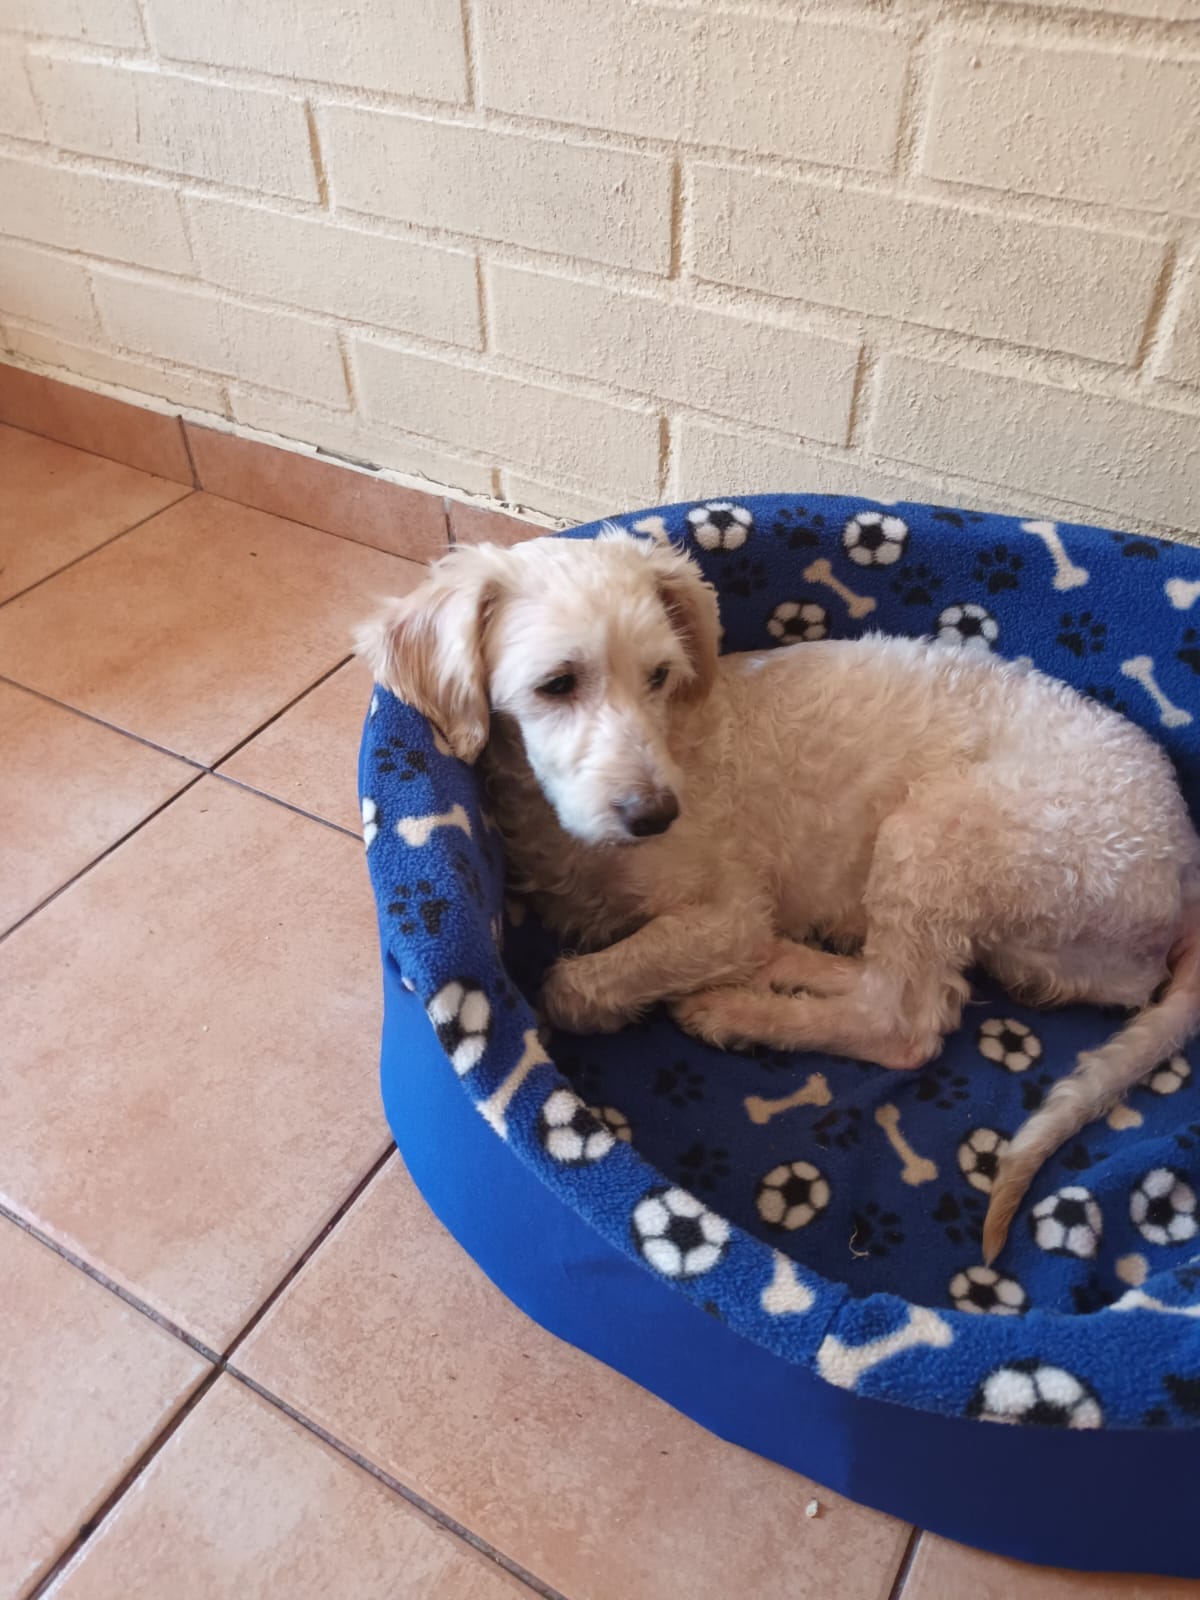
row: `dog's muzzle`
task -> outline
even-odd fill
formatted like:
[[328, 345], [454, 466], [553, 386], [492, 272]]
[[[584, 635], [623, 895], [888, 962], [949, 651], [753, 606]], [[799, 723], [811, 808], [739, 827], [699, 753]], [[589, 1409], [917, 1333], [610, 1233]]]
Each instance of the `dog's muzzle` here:
[[665, 833], [680, 814], [678, 799], [671, 790], [662, 790], [648, 793], [633, 794], [615, 803], [614, 809], [625, 831], [633, 838], [643, 838]]

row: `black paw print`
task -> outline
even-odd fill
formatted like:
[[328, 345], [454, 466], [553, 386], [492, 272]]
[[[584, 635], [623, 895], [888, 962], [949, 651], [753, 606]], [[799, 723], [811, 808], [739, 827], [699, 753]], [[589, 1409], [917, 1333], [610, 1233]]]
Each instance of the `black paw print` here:
[[924, 1072], [914, 1087], [915, 1098], [924, 1103], [933, 1102], [938, 1109], [949, 1110], [968, 1097], [969, 1082], [966, 1076], [955, 1073], [952, 1067], [944, 1063], [940, 1063]]
[[560, 1071], [583, 1101], [589, 1106], [604, 1102], [606, 1095], [603, 1075], [595, 1064], [575, 1055], [555, 1051], [555, 1059]]
[[1193, 1122], [1174, 1133], [1174, 1141], [1182, 1150], [1190, 1152], [1200, 1144], [1200, 1122]]
[[936, 591], [942, 587], [944, 580], [925, 563], [921, 563], [901, 573], [890, 585], [904, 605], [932, 605]]
[[1060, 618], [1060, 630], [1056, 641], [1079, 659], [1083, 659], [1087, 654], [1102, 654], [1106, 644], [1107, 626], [1105, 622], [1094, 619], [1092, 611], [1085, 611], [1078, 614], [1064, 613]]
[[935, 1221], [941, 1224], [948, 1239], [957, 1246], [971, 1241], [977, 1243], [982, 1240], [982, 1228], [985, 1205], [982, 1199], [974, 1194], [958, 1197], [947, 1191], [941, 1197], [932, 1214]]
[[518, 1003], [519, 995], [516, 989], [506, 976], [500, 976], [496, 986], [496, 992], [502, 1006], [507, 1010], [513, 1010]]
[[429, 769], [429, 759], [426, 753], [418, 749], [410, 748], [397, 738], [393, 737], [382, 743], [375, 751], [375, 758], [380, 772], [388, 774], [397, 773], [404, 782], [427, 774]]
[[696, 1103], [704, 1098], [702, 1074], [689, 1068], [685, 1062], [680, 1061], [671, 1066], [660, 1067], [654, 1082], [652, 1091], [677, 1109], [686, 1109], [689, 1103]]
[[769, 1073], [792, 1072], [795, 1066], [795, 1060], [791, 1054], [775, 1050], [760, 1044], [748, 1048], [744, 1054], [760, 1068]]
[[728, 1150], [720, 1147], [707, 1147], [701, 1142], [695, 1142], [678, 1156], [676, 1162], [683, 1184], [690, 1189], [710, 1193], [717, 1187], [720, 1181], [728, 1177], [731, 1170]]
[[843, 1109], [835, 1108], [823, 1114], [813, 1125], [812, 1131], [815, 1143], [824, 1151], [834, 1147], [840, 1150], [845, 1150], [861, 1142], [864, 1117], [862, 1110], [854, 1105]]
[[765, 565], [746, 556], [740, 556], [727, 564], [722, 582], [722, 587], [732, 593], [746, 598], [766, 588], [768, 583], [768, 573]]
[[1184, 632], [1182, 642], [1183, 647], [1176, 652], [1176, 659], [1188, 666], [1194, 674], [1200, 675], [1200, 635], [1195, 627], [1188, 627]]
[[1035, 1111], [1042, 1105], [1047, 1092], [1054, 1082], [1053, 1076], [1041, 1071], [1035, 1078], [1024, 1078], [1021, 1082], [1021, 1097], [1023, 1109], [1028, 1113]]
[[1023, 567], [1023, 557], [1018, 553], [1011, 552], [1005, 544], [999, 544], [979, 552], [973, 575], [974, 582], [986, 584], [988, 595], [995, 595], [1003, 591], [1019, 589], [1019, 574]]
[[1181, 1288], [1188, 1293], [1193, 1292], [1200, 1284], [1200, 1266], [1189, 1265], [1184, 1267], [1177, 1268], [1174, 1275]]
[[1084, 1283], [1074, 1285], [1071, 1290], [1071, 1297], [1075, 1312], [1080, 1315], [1089, 1315], [1100, 1311], [1112, 1303], [1116, 1295], [1107, 1287], [1096, 1273], [1092, 1273]]
[[788, 549], [812, 548], [820, 545], [825, 524], [825, 518], [819, 513], [811, 517], [805, 507], [796, 506], [781, 511], [772, 526], [772, 534], [786, 541]]
[[977, 523], [983, 520], [981, 514], [969, 511], [961, 511], [953, 508], [937, 507], [932, 511], [932, 520], [947, 523], [959, 529], [964, 528], [968, 522]]
[[[1172, 1407], [1190, 1418], [1200, 1418], [1200, 1377], [1186, 1377], [1169, 1373], [1164, 1376], [1163, 1385]], [[1155, 1424], [1161, 1425], [1169, 1420], [1166, 1408], [1156, 1408]]]
[[1128, 707], [1126, 702], [1119, 698], [1115, 690], [1111, 686], [1102, 688], [1095, 685], [1089, 684], [1082, 691], [1085, 697], [1089, 698], [1123, 715], [1128, 715]]
[[1077, 1173], [1087, 1170], [1097, 1161], [1105, 1158], [1106, 1152], [1098, 1156], [1094, 1156], [1082, 1143], [1076, 1141], [1061, 1159], [1063, 1164], [1069, 1171]]
[[890, 1254], [891, 1250], [903, 1244], [905, 1239], [899, 1215], [891, 1211], [883, 1211], [877, 1202], [871, 1202], [860, 1211], [853, 1212], [852, 1219], [851, 1247], [856, 1257], [865, 1255], [881, 1259]]
[[475, 905], [481, 907], [484, 903], [484, 888], [478, 873], [472, 861], [463, 852], [457, 851], [452, 859], [452, 867], [462, 886]]
[[452, 903], [444, 898], [435, 896], [432, 883], [422, 878], [415, 883], [415, 893], [405, 884], [397, 885], [393, 892], [393, 898], [387, 908], [389, 913], [401, 918], [399, 926], [402, 934], [411, 935], [417, 931], [417, 916], [430, 936], [437, 936], [440, 932], [444, 915]]
[[1158, 541], [1113, 532], [1111, 537], [1120, 548], [1122, 557], [1155, 560], [1159, 559]]

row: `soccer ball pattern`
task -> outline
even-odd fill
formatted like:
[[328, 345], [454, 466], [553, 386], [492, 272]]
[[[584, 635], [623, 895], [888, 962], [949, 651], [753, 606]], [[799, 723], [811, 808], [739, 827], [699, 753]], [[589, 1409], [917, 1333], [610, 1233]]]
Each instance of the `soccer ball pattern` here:
[[470, 1072], [482, 1059], [490, 1038], [492, 1022], [491, 1005], [485, 992], [478, 985], [462, 980], [454, 980], [444, 985], [427, 1004], [427, 1012], [434, 1025], [439, 1041], [460, 1077]]
[[753, 527], [753, 516], [748, 509], [728, 501], [714, 501], [694, 507], [688, 511], [686, 520], [689, 530], [701, 548], [710, 551], [720, 550], [733, 551], [743, 546]]
[[1098, 1399], [1085, 1382], [1063, 1368], [1045, 1363], [1035, 1358], [1025, 1358], [997, 1368], [986, 1377], [974, 1394], [967, 1408], [967, 1415], [982, 1420], [1080, 1429], [1101, 1427], [1103, 1416]]
[[1094, 1258], [1103, 1230], [1103, 1220], [1100, 1208], [1088, 1190], [1080, 1185], [1070, 1185], [1045, 1198], [1034, 1207], [1030, 1215], [1030, 1226], [1036, 1245], [1048, 1253], [1085, 1259]]
[[1144, 1087], [1156, 1094], [1164, 1096], [1176, 1093], [1190, 1081], [1192, 1075], [1190, 1064], [1182, 1054], [1175, 1054], [1158, 1065], [1146, 1081]]
[[1200, 1229], [1200, 1220], [1197, 1216], [1197, 1195], [1184, 1174], [1167, 1167], [1159, 1167], [1145, 1173], [1130, 1195], [1130, 1217], [1147, 1242], [1159, 1245], [1178, 1245], [1192, 1240]]
[[828, 630], [828, 611], [817, 602], [789, 601], [779, 605], [768, 620], [767, 630], [775, 638], [787, 643], [816, 641], [826, 637]]
[[949, 1286], [949, 1296], [956, 1308], [964, 1312], [1002, 1315], [1019, 1315], [1027, 1309], [1028, 1299], [1020, 1284], [989, 1267], [971, 1266], [952, 1277]]
[[660, 1186], [650, 1190], [639, 1202], [632, 1213], [631, 1228], [635, 1244], [643, 1257], [664, 1276], [677, 1279], [692, 1279], [710, 1271], [720, 1263], [727, 1249], [730, 1236], [730, 1225], [684, 1189], [673, 1186]]
[[994, 617], [981, 605], [974, 603], [956, 603], [945, 608], [938, 616], [935, 627], [935, 635], [940, 642], [958, 647], [990, 650], [999, 638], [999, 626]]
[[543, 1147], [554, 1160], [570, 1165], [583, 1165], [600, 1160], [614, 1147], [616, 1137], [612, 1130], [601, 1123], [593, 1112], [580, 1101], [570, 1089], [560, 1088], [553, 1091], [546, 1101], [539, 1115], [538, 1133]]
[[620, 1109], [608, 1105], [589, 1107], [593, 1114], [615, 1137], [625, 1143], [632, 1143], [633, 1133], [629, 1120]]
[[982, 1193], [990, 1193], [996, 1176], [1000, 1157], [1008, 1142], [1007, 1136], [991, 1128], [981, 1127], [972, 1130], [959, 1144], [957, 1154], [959, 1168], [968, 1183]]
[[828, 1207], [831, 1196], [829, 1183], [820, 1170], [807, 1161], [799, 1160], [774, 1166], [760, 1181], [757, 1192], [757, 1207], [759, 1215], [768, 1225], [791, 1231], [807, 1226]]
[[842, 536], [843, 546], [851, 561], [861, 566], [893, 565], [902, 559], [908, 544], [908, 526], [898, 516], [863, 510], [846, 523]]
[[980, 1025], [977, 1037], [978, 1051], [988, 1060], [1002, 1066], [1008, 1071], [1014, 1073], [1024, 1072], [1042, 1058], [1042, 1042], [1026, 1024], [1016, 1019], [988, 1018]]

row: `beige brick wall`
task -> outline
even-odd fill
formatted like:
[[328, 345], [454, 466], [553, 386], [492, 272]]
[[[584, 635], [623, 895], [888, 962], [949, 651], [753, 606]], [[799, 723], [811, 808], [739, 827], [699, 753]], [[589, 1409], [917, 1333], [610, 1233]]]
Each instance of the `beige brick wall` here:
[[243, 431], [271, 434], [571, 519], [669, 498], [779, 488], [905, 495], [1099, 520], [1200, 540], [1200, 0], [343, 0], [0, 0], [0, 344], [5, 356], [123, 394], [152, 394]]

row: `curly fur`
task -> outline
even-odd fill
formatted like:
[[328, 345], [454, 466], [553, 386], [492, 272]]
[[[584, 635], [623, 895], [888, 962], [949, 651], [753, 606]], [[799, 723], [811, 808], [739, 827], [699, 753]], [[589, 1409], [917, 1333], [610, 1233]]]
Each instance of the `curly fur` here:
[[[1032, 1177], [1057, 1146], [1108, 1107], [1200, 1025], [1200, 847], [1166, 755], [1141, 729], [1054, 680], [981, 654], [883, 635], [720, 657], [716, 596], [680, 551], [611, 530], [595, 542], [537, 539], [509, 550], [486, 546], [455, 552], [434, 567], [429, 582], [361, 631], [359, 643], [381, 682], [434, 719], [459, 755], [480, 761], [516, 881], [564, 938], [586, 952], [560, 960], [548, 975], [542, 1005], [554, 1024], [578, 1031], [614, 1029], [662, 999], [685, 1029], [715, 1044], [830, 1051], [904, 1070], [922, 1066], [960, 1020], [968, 968], [978, 961], [1008, 987], [1047, 1004], [1078, 1000], [1140, 1008], [1140, 1016], [1099, 1050], [1088, 1053], [1019, 1132], [1002, 1159], [985, 1226], [984, 1255], [993, 1260]], [[667, 795], [679, 804], [679, 818], [660, 836], [631, 840], [625, 821], [631, 798]], [[858, 954], [832, 956], [801, 941], [828, 938]], [[573, 692], [551, 697], [544, 685], [569, 673]]]

